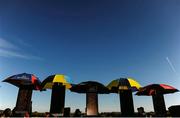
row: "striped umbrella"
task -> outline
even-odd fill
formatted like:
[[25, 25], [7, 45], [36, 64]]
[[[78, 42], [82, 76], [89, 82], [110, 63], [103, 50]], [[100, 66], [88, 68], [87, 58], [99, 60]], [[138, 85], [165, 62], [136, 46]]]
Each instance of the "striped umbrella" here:
[[148, 85], [144, 87], [141, 88], [136, 94], [136, 95], [141, 96], [152, 96], [153, 102], [154, 110], [157, 116], [166, 116], [166, 108], [163, 94], [167, 94], [172, 93], [180, 91], [175, 88], [169, 85], [163, 84], [151, 84], [149, 85]]
[[66, 86], [64, 87], [68, 89], [71, 88], [71, 84], [69, 84], [73, 82], [71, 80], [68, 76], [61, 74], [56, 74], [54, 75], [48, 76], [42, 83], [41, 85], [43, 89], [52, 89], [52, 88], [54, 84], [55, 83], [59, 83], [63, 85], [64, 86]]
[[122, 78], [114, 80], [112, 82], [108, 84], [107, 88], [113, 93], [117, 93], [121, 91], [122, 90], [129, 90], [133, 91], [131, 92], [138, 91], [141, 86], [138, 82], [131, 78]]
[[119, 93], [120, 101], [121, 110], [122, 116], [133, 116], [134, 114], [134, 108], [133, 99], [132, 92], [137, 91], [138, 91], [141, 86], [140, 85], [138, 82], [131, 78], [122, 78], [114, 80], [107, 85], [107, 87], [110, 91], [112, 93]]
[[59, 116], [62, 116], [64, 113], [65, 97], [65, 89], [69, 89], [73, 86], [71, 86], [71, 81], [69, 77], [65, 75], [61, 74], [57, 74], [49, 76], [42, 82], [41, 87], [42, 85], [42, 89], [52, 89], [51, 98], [50, 113], [59, 114]]

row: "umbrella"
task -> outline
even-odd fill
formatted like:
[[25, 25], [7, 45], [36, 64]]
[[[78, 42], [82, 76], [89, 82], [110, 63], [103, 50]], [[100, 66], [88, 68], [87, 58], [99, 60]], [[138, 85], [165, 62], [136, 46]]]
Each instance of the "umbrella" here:
[[112, 93], [119, 93], [120, 97], [120, 103], [122, 116], [133, 116], [134, 114], [134, 108], [133, 101], [132, 92], [138, 91], [140, 87], [141, 87], [139, 83], [133, 79], [131, 78], [122, 78], [114, 80], [107, 85], [107, 87], [110, 91]]
[[7, 82], [21, 88], [22, 87], [35, 89], [33, 90], [40, 90], [41, 86], [40, 88], [41, 83], [40, 81], [35, 75], [26, 73], [24, 73], [15, 75], [9, 77], [4, 80], [3, 81], [3, 82]]
[[143, 96], [152, 96], [153, 100], [154, 109], [157, 116], [165, 116], [166, 114], [166, 108], [164, 100], [164, 98], [163, 94], [167, 94], [176, 92], [179, 91], [175, 88], [171, 86], [164, 84], [151, 84], [149, 85], [148, 85], [144, 87], [141, 88], [136, 94], [136, 95]]
[[109, 93], [108, 87], [107, 89], [103, 84], [102, 84], [98, 82], [94, 81], [85, 81], [87, 82], [82, 82], [76, 85], [77, 84], [73, 84], [71, 89], [70, 90], [74, 92], [81, 93], [88, 93], [86, 92], [91, 93], [103, 93], [101, 94], [105, 93]]
[[164, 84], [151, 84], [149, 85], [148, 85], [144, 87], [143, 87], [135, 94], [137, 95], [141, 95], [150, 96], [158, 94], [166, 94], [173, 93], [179, 91], [177, 89], [171, 86]]
[[107, 88], [113, 93], [117, 93], [121, 91], [122, 90], [129, 90], [133, 91], [131, 92], [138, 91], [141, 86], [138, 82], [131, 78], [122, 78], [114, 80], [109, 84], [108, 84]]
[[86, 111], [88, 116], [97, 116], [98, 114], [98, 94], [108, 94], [109, 92], [108, 88], [107, 88], [102, 84], [98, 82], [94, 81], [85, 81], [87, 82], [82, 82], [76, 85], [73, 85], [71, 89], [69, 89], [73, 92], [82, 93], [86, 93]]
[[31, 107], [32, 103], [31, 101], [32, 95], [32, 90], [40, 90], [41, 86], [40, 88], [41, 83], [40, 81], [35, 75], [26, 73], [21, 73], [23, 74], [19, 74], [11, 76], [4, 80], [3, 81], [3, 82], [7, 82], [16, 86], [20, 88], [19, 89], [16, 105], [15, 110], [16, 114], [18, 112], [21, 114], [25, 113], [23, 112], [27, 112], [31, 113], [32, 105]]
[[52, 88], [55, 82], [56, 83], [60, 83], [68, 89], [71, 88], [71, 84], [69, 84], [73, 82], [71, 80], [68, 76], [61, 74], [56, 74], [54, 75], [49, 76], [41, 83], [43, 84], [41, 84], [43, 89], [52, 89]]
[[58, 114], [63, 115], [64, 111], [65, 97], [65, 89], [67, 89], [71, 88], [70, 79], [68, 76], [61, 74], [56, 74], [54, 75], [49, 76], [42, 82], [41, 87], [42, 85], [42, 89], [52, 89], [51, 100], [50, 111], [51, 113], [55, 113]]

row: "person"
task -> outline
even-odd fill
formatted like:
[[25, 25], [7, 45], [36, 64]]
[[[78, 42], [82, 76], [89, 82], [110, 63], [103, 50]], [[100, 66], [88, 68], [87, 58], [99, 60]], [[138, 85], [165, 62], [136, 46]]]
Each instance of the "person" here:
[[12, 113], [10, 108], [6, 108], [3, 112], [2, 117], [11, 117]]
[[74, 117], [80, 117], [81, 115], [81, 111], [78, 109], [76, 109], [74, 115]]
[[17, 117], [16, 111], [16, 107], [15, 106], [12, 110], [12, 117]]
[[48, 112], [46, 112], [45, 115], [46, 118], [49, 118], [50, 117], [50, 113]]
[[140, 117], [144, 117], [145, 116], [145, 112], [143, 107], [138, 107], [140, 108], [137, 108], [139, 118]]

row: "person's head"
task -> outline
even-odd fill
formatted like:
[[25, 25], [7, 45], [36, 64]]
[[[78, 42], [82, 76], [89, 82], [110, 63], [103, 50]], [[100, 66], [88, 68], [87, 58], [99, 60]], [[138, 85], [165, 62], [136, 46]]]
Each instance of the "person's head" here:
[[50, 117], [50, 113], [48, 112], [45, 113], [46, 117]]
[[12, 113], [10, 108], [6, 108], [3, 113], [5, 117], [10, 117]]
[[79, 116], [81, 116], [81, 111], [78, 109], [76, 109], [74, 115], [78, 117]]
[[76, 109], [75, 112], [76, 113], [82, 112], [79, 110], [81, 109]]
[[140, 108], [137, 108], [138, 113], [144, 113], [144, 108], [142, 107], [138, 107]]

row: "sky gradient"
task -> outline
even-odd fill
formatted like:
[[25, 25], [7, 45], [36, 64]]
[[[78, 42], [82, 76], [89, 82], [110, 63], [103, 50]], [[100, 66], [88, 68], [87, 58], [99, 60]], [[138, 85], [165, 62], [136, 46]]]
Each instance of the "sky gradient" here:
[[[25, 72], [34, 74], [39, 77], [42, 82], [48, 75], [59, 73], [65, 74], [72, 78], [74, 83], [78, 83], [89, 80], [96, 80], [106, 85], [114, 79], [122, 77], [131, 77], [138, 81], [143, 86], [153, 83], [161, 83], [168, 84], [180, 89], [180, 57], [179, 53], [180, 35], [180, 1], [176, 0], [153, 0], [149, 1], [145, 0], [73, 0], [31, 0], [27, 1], [21, 0], [0, 0], [0, 65], [1, 81], [9, 76]], [[13, 108], [16, 103], [18, 89], [14, 86], [7, 83], [0, 82], [0, 109], [4, 109], [8, 107]], [[99, 111], [120, 111], [119, 98], [117, 94], [99, 95]], [[49, 111], [50, 98], [51, 94], [51, 90], [44, 92], [34, 92], [32, 100], [33, 102], [33, 111]], [[71, 107], [72, 112], [77, 108], [84, 112], [85, 106], [85, 94], [77, 94], [66, 91], [66, 107]], [[142, 97], [134, 96], [135, 109], [141, 106], [145, 107], [145, 111], [152, 111], [153, 109], [151, 97]], [[180, 93], [165, 95], [165, 100], [167, 108], [172, 105], [180, 104]]]

